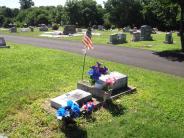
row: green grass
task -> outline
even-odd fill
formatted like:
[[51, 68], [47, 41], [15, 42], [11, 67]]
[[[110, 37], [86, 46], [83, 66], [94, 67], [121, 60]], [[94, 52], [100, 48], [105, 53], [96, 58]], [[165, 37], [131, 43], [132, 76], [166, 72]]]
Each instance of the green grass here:
[[[133, 42], [131, 41], [132, 35], [131, 35], [128, 33], [126, 33], [127, 37], [127, 43], [123, 44], [115, 45], [113, 46], [124, 46], [134, 48], [138, 48], [150, 50], [157, 51], [171, 51], [180, 50], [181, 48], [180, 39], [175, 32], [173, 35], [174, 40], [174, 44], [164, 44], [163, 42], [165, 39], [165, 33], [163, 32], [161, 32], [157, 34], [153, 34], [152, 33], [153, 41], [145, 41]], [[101, 34], [101, 36], [93, 36], [93, 42], [94, 44], [98, 44], [109, 45], [107, 44], [109, 40], [109, 36], [114, 33], [118, 33], [118, 30], [113, 30], [115, 31], [94, 31]], [[19, 28], [18, 31], [18, 33], [13, 33], [13, 34], [7, 31], [4, 31], [0, 30], [1, 33], [15, 35], [23, 36], [36, 37], [41, 37], [42, 32], [38, 32], [40, 31], [36, 28], [34, 32], [20, 32]], [[74, 37], [56, 38], [48, 38], [51, 39], [59, 39], [63, 40], [80, 41], [81, 43], [82, 36], [76, 36]], [[63, 28], [58, 29], [61, 30], [63, 30]], [[51, 29], [48, 31], [52, 31]], [[45, 36], [44, 38], [46, 38]]]
[[113, 138], [135, 137], [146, 138], [154, 137], [163, 138], [169, 137], [174, 138], [179, 138], [184, 136], [184, 93], [183, 89], [184, 85], [184, 78], [174, 76], [120, 64], [87, 57], [86, 63], [86, 70], [97, 61], [101, 61], [112, 71], [117, 71], [129, 75], [129, 84], [137, 87], [137, 92], [133, 94], [123, 96], [113, 102], [113, 105], [108, 109], [103, 108], [93, 113], [93, 119], [88, 120], [82, 117], [77, 120], [78, 128], [69, 130], [65, 132], [60, 131], [58, 124], [55, 117], [55, 113], [50, 108], [49, 99], [76, 88], [76, 82], [81, 79], [82, 64], [83, 58], [79, 55], [56, 50], [32, 47], [33, 46], [8, 43], [12, 47], [9, 49], [0, 49], [0, 129], [0, 133], [4, 133], [11, 137], [60, 137], [71, 136], [76, 137], [80, 135], [96, 138], [106, 137]]

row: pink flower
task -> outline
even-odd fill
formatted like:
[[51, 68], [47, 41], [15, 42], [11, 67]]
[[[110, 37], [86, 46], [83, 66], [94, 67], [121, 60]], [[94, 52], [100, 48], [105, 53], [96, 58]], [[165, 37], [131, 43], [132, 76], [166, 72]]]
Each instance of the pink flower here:
[[115, 84], [116, 79], [113, 77], [108, 77], [110, 78], [106, 79], [106, 85], [109, 86], [113, 86], [114, 82]]

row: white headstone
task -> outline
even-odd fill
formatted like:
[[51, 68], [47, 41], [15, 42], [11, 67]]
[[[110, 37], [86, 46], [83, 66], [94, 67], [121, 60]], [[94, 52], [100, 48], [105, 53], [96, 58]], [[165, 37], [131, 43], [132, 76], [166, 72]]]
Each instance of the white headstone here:
[[53, 99], [51, 99], [51, 106], [57, 109], [61, 107], [65, 107], [67, 105], [67, 101], [69, 100], [73, 100], [72, 101], [77, 103], [80, 104], [84, 103], [90, 100], [91, 100], [92, 96], [91, 93], [78, 89], [72, 91], [57, 97]]
[[106, 75], [101, 75], [101, 77], [99, 79], [100, 85], [101, 83], [104, 87], [106, 84], [106, 80], [109, 78], [114, 78], [115, 80], [115, 82], [112, 87], [113, 90], [124, 88], [127, 88], [128, 84], [128, 79], [127, 75], [122, 74], [118, 72], [111, 72], [110, 74]]

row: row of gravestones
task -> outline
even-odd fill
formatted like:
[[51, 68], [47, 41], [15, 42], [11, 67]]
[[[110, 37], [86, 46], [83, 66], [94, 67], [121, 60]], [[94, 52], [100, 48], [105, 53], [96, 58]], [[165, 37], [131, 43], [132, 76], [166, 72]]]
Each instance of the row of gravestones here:
[[[30, 32], [28, 31], [34, 32], [34, 28], [30, 26], [29, 28], [21, 28], [20, 31], [23, 32]], [[17, 27], [15, 26], [10, 28], [9, 27], [9, 31], [12, 33], [17, 33]]]
[[[145, 26], [141, 26], [141, 28], [139, 32], [136, 27], [132, 30], [131, 29], [131, 32], [129, 27], [126, 27], [122, 30], [125, 32], [130, 32], [132, 34], [132, 40], [133, 42], [140, 41], [151, 41], [153, 40], [151, 34], [153, 33], [153, 29], [149, 26], [147, 25], [143, 25]], [[122, 34], [122, 33], [120, 34], [116, 34], [110, 35], [110, 43], [115, 44], [121, 44], [126, 43], [126, 34]], [[165, 39], [164, 43], [169, 44], [173, 44], [173, 40], [172, 33], [170, 32], [168, 33], [166, 33]], [[154, 29], [154, 33], [155, 32], [158, 30]]]

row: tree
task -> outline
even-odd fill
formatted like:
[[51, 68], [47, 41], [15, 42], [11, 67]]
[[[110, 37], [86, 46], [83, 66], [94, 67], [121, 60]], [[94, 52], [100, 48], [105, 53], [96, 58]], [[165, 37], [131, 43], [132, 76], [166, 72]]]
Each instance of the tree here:
[[119, 27], [121, 27], [129, 25], [134, 25], [139, 26], [142, 22], [142, 14], [141, 12], [142, 8], [141, 4], [139, 0], [108, 0], [105, 4], [105, 8], [110, 15], [109, 20], [114, 24]]
[[79, 21], [81, 21], [81, 16], [82, 18], [81, 11], [81, 6], [78, 0], [67, 0], [65, 4], [65, 9], [69, 18], [69, 23], [72, 24], [78, 24]]
[[178, 11], [178, 5], [171, 3], [167, 3], [161, 0], [143, 0], [142, 3], [143, 11], [142, 11], [144, 19], [144, 23], [147, 24], [151, 25], [152, 27], [156, 27], [160, 29], [158, 30], [167, 30], [169, 31], [177, 28], [177, 21], [176, 17], [178, 16], [179, 9]]
[[5, 17], [2, 15], [0, 15], [0, 26], [1, 28], [5, 20]]
[[31, 0], [21, 0], [19, 1], [20, 5], [20, 8], [23, 9], [27, 9], [32, 7], [33, 5], [34, 7], [34, 2]]
[[180, 32], [181, 46], [183, 53], [184, 51], [184, 0], [164, 0], [164, 2], [170, 2], [174, 4], [178, 4], [178, 5], [180, 8]]
[[65, 9], [69, 18], [69, 23], [79, 25], [77, 26], [81, 26], [88, 27], [90, 25], [99, 24], [103, 24], [103, 8], [98, 5], [97, 5], [96, 1], [92, 0], [67, 0], [65, 5]]
[[171, 1], [177, 3], [180, 7], [181, 12], [180, 15], [180, 33], [181, 43], [183, 53], [184, 51], [184, 1], [182, 0], [173, 0]]

